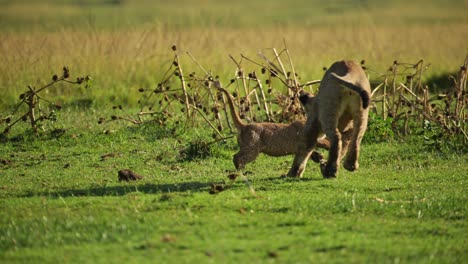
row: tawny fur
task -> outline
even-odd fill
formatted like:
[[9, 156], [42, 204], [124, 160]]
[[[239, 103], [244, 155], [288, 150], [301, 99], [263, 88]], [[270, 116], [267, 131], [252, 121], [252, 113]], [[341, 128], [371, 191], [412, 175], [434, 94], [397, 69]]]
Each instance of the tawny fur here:
[[361, 141], [367, 127], [370, 98], [370, 85], [365, 73], [359, 64], [353, 61], [337, 61], [325, 73], [320, 85], [318, 94], [315, 97], [308, 94], [303, 94], [299, 99], [306, 109], [307, 119], [306, 124], [300, 140], [292, 167], [288, 172], [288, 176], [295, 177], [302, 177], [307, 161], [313, 150], [317, 144], [317, 138], [324, 133], [330, 142], [329, 154], [326, 162], [321, 163], [321, 169], [322, 175], [326, 178], [336, 177], [338, 169], [338, 162], [341, 161], [345, 149], [342, 142], [343, 138], [343, 132], [348, 128], [352, 127], [352, 133], [343, 166], [346, 170], [353, 171], [358, 169], [359, 165], [358, 161]]
[[[234, 100], [229, 92], [223, 88], [219, 87], [217, 88], [226, 94], [233, 122], [238, 132], [237, 137], [238, 143], [240, 148], [239, 152], [235, 154], [233, 159], [236, 169], [240, 170], [244, 168], [246, 164], [255, 160], [261, 152], [270, 156], [281, 156], [290, 155], [296, 153], [298, 145], [300, 141], [300, 132], [304, 129], [305, 121], [296, 121], [290, 124], [274, 123], [251, 123], [247, 124], [243, 122], [235, 108]], [[329, 144], [328, 140], [322, 138], [317, 140], [317, 146], [328, 150]], [[320, 153], [315, 153], [313, 156], [315, 163], [322, 157]]]

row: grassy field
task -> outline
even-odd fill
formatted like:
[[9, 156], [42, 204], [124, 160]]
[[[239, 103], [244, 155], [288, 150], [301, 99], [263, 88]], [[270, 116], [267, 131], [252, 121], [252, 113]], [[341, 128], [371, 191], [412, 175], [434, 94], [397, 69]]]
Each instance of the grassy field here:
[[[249, 185], [240, 176], [234, 183], [227, 177], [234, 168], [230, 158], [237, 148], [234, 139], [214, 145], [210, 158], [188, 161], [180, 153], [193, 138], [203, 137], [204, 129], [193, 130], [191, 134], [180, 134], [150, 125], [123, 129], [110, 135], [71, 131], [62, 137], [5, 144], [0, 149], [0, 157], [10, 160], [9, 164], [1, 165], [0, 192], [0, 245], [2, 262], [88, 262], [119, 263], [123, 261], [168, 263], [219, 262], [237, 263], [241, 261], [258, 262], [303, 263], [317, 262], [336, 263], [463, 263], [468, 257], [466, 246], [467, 178], [468, 156], [428, 152], [416, 144], [364, 144], [360, 171], [353, 173], [342, 170], [337, 180], [323, 180], [316, 164], [310, 164], [303, 180], [284, 180], [279, 177], [290, 165], [291, 157], [273, 158], [262, 156], [247, 168]], [[145, 177], [142, 181], [131, 183], [117, 182], [117, 170], [129, 168]], [[226, 190], [214, 195], [210, 194], [211, 184], [222, 184]]]
[[[468, 51], [468, 1], [367, 1], [363, 0], [321, 1], [233, 1], [67, 0], [0, 0], [0, 120], [9, 115], [28, 85], [39, 87], [50, 82], [54, 74], [60, 74], [63, 66], [69, 66], [72, 76], [89, 75], [93, 78], [90, 88], [59, 83], [40, 94], [63, 106], [56, 121], [48, 122], [46, 131], [32, 136], [27, 123], [17, 126], [9, 139], [0, 136], [0, 263], [7, 263], [263, 263], [463, 263], [468, 261], [467, 234], [467, 144], [438, 149], [425, 134], [391, 140], [379, 133], [391, 128], [385, 120], [374, 123], [363, 144], [359, 170], [353, 173], [341, 169], [337, 180], [323, 180], [317, 164], [309, 163], [303, 179], [282, 179], [292, 162], [292, 156], [276, 158], [261, 156], [233, 181], [227, 177], [235, 171], [231, 156], [239, 150], [234, 138], [211, 144], [208, 149], [196, 148], [200, 142], [212, 142], [212, 131], [204, 121], [193, 127], [168, 123], [167, 127], [151, 123], [136, 126], [121, 121], [98, 124], [98, 118], [112, 116], [111, 107], [121, 103], [129, 112], [137, 108], [138, 88], [154, 88], [161, 80], [174, 56], [171, 46], [176, 43], [185, 73], [200, 70], [185, 52], [190, 52], [200, 64], [226, 83], [236, 74], [236, 67], [228, 55], [239, 59], [242, 54], [259, 61], [257, 49], [271, 55], [271, 48], [284, 49], [286, 43], [302, 82], [321, 78], [324, 67], [341, 58], [365, 59], [371, 80], [380, 79], [394, 60], [414, 63], [422, 59], [430, 65], [424, 76], [428, 78], [458, 71]], [[144, 176], [143, 180], [129, 183], [117, 181], [117, 171], [127, 168]], [[213, 195], [214, 186], [224, 189]]]

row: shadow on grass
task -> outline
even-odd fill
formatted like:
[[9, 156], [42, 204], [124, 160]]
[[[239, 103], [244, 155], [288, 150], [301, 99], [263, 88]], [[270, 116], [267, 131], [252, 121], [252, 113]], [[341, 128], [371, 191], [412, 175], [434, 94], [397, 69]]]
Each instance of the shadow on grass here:
[[[245, 182], [239, 178], [235, 184], [223, 182], [200, 182], [196, 181], [176, 183], [156, 184], [125, 184], [117, 186], [100, 186], [77, 189], [70, 189], [54, 191], [53, 190], [44, 192], [31, 192], [20, 194], [15, 197], [23, 198], [27, 197], [44, 196], [56, 198], [77, 197], [86, 197], [123, 196], [132, 193], [155, 194], [191, 192], [209, 192], [212, 188], [212, 184], [226, 186], [226, 188], [232, 189], [245, 188]], [[273, 177], [256, 179], [253, 175], [252, 177], [248, 177], [248, 180], [255, 189], [264, 190], [268, 190], [268, 187], [265, 188], [262, 183], [279, 184], [286, 182], [306, 182], [323, 180], [318, 178], [289, 178]]]
[[317, 178], [307, 177], [303, 178], [293, 177], [286, 177], [281, 176], [277, 177], [274, 177], [262, 178], [254, 181], [259, 182], [275, 182], [279, 183], [290, 182], [304, 182], [317, 181], [321, 181], [324, 179], [322, 178]]
[[79, 189], [70, 189], [61, 191], [39, 192], [31, 192], [19, 196], [22, 197], [32, 197], [36, 196], [61, 197], [63, 198], [68, 197], [97, 196], [123, 196], [132, 193], [138, 192], [148, 194], [154, 194], [178, 192], [187, 192], [185, 191], [197, 192], [208, 191], [211, 185], [211, 182], [184, 182], [186, 183], [162, 184], [154, 184], [132, 185], [109, 186], [95, 187]]

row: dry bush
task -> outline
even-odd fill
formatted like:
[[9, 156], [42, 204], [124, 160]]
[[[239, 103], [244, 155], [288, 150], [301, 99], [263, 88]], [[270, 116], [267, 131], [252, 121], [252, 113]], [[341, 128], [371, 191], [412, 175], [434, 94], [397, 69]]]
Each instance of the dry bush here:
[[436, 126], [441, 128], [446, 137], [461, 135], [465, 143], [468, 141], [467, 130], [467, 119], [466, 106], [468, 102], [468, 95], [466, 87], [467, 77], [468, 55], [467, 55], [456, 76], [451, 76], [453, 84], [451, 88], [442, 93], [431, 95], [429, 91], [429, 87], [422, 82], [425, 70], [430, 66], [421, 60], [416, 63], [401, 63], [395, 60], [388, 70], [389, 73], [382, 75], [384, 77], [383, 82], [374, 88], [373, 92], [374, 112], [384, 120], [391, 119], [391, 125], [394, 132], [400, 135], [405, 136], [409, 134], [414, 134], [414, 129], [423, 129], [429, 126]]
[[[121, 105], [112, 107], [119, 113], [107, 118], [99, 118], [99, 124], [117, 120], [125, 120], [135, 124], [139, 124], [150, 121], [164, 125], [170, 122], [191, 127], [206, 124], [213, 130], [213, 137], [219, 139], [225, 139], [223, 132], [227, 127], [232, 132], [226, 99], [212, 83], [220, 81], [219, 76], [207, 71], [189, 52], [186, 53], [187, 57], [194, 62], [201, 74], [191, 71], [185, 71], [181, 66], [179, 53], [175, 44], [172, 48], [174, 52], [173, 60], [163, 77], [154, 89], [141, 88], [137, 91], [143, 94], [138, 101], [141, 110], [136, 113], [128, 113]], [[257, 62], [243, 55], [237, 61], [233, 56], [229, 56], [235, 65], [235, 73], [233, 77], [225, 87], [232, 90], [233, 95], [236, 99], [241, 117], [253, 122], [267, 121], [278, 122], [288, 122], [305, 116], [298, 100], [298, 95], [303, 88], [317, 83], [320, 81], [312, 81], [301, 84], [300, 78], [296, 73], [287, 47], [280, 52], [275, 49], [271, 49], [271, 59], [261, 52], [258, 54], [262, 62]], [[252, 66], [259, 69], [247, 73], [244, 68], [252, 68]], [[284, 59], [288, 63], [283, 63]]]
[[[447, 136], [462, 134], [465, 143], [468, 138], [466, 132], [467, 116], [466, 112], [467, 96], [466, 87], [468, 55], [457, 75], [452, 77], [454, 86], [444, 94], [431, 95], [427, 86], [423, 81], [424, 73], [430, 65], [421, 60], [416, 63], [402, 63], [395, 60], [386, 74], [376, 74], [381, 78], [381, 82], [376, 84], [372, 92], [373, 112], [390, 127], [394, 134], [404, 137], [429, 126], [439, 126]], [[224, 95], [218, 92], [214, 84], [222, 82], [218, 76], [206, 70], [190, 53], [186, 52], [187, 57], [194, 62], [201, 74], [182, 68], [177, 47], [173, 46], [174, 58], [161, 81], [152, 89], [139, 89], [142, 95], [139, 101], [140, 109], [138, 113], [126, 113], [122, 106], [115, 106], [114, 109], [121, 111], [119, 115], [114, 115], [107, 119], [101, 118], [99, 123], [115, 120], [127, 120], [137, 125], [149, 121], [156, 121], [163, 126], [169, 122], [189, 128], [194, 126], [207, 125], [213, 130], [213, 139], [226, 139], [226, 127], [232, 132], [232, 129]], [[316, 80], [301, 83], [301, 79], [296, 72], [292, 59], [286, 46], [280, 53], [273, 48], [269, 57], [259, 50], [259, 62], [241, 54], [238, 59], [229, 55], [235, 66], [234, 75], [224, 87], [230, 89], [236, 101], [241, 117], [251, 122], [269, 121], [274, 122], [288, 122], [305, 117], [297, 97], [305, 87], [321, 82]], [[246, 72], [246, 68], [255, 70]], [[365, 65], [363, 59], [360, 64]], [[314, 93], [314, 89], [307, 88]]]
[[[79, 85], [84, 84], [88, 87], [89, 81], [92, 79], [88, 76], [84, 77], [77, 77], [75, 82], [70, 80], [70, 72], [68, 67], [63, 67], [63, 73], [60, 77], [57, 75], [53, 75], [51, 82], [39, 88], [35, 88], [28, 84], [28, 90], [19, 95], [20, 102], [19, 102], [11, 113], [0, 119], [0, 125], [6, 124], [1, 135], [3, 139], [6, 138], [12, 128], [21, 121], [29, 123], [33, 132], [37, 134], [40, 127], [44, 130], [41, 122], [48, 121], [56, 121], [56, 114], [55, 110], [61, 110], [62, 106], [47, 99], [42, 95], [48, 88], [60, 82]], [[48, 108], [40, 104], [49, 104]]]
[[[102, 124], [110, 121], [123, 120], [136, 124], [155, 122], [161, 125], [173, 124], [185, 130], [195, 126], [207, 126], [212, 129], [215, 140], [224, 140], [233, 130], [224, 95], [217, 90], [215, 83], [220, 84], [232, 91], [241, 117], [251, 122], [288, 122], [305, 117], [297, 97], [304, 88], [314, 93], [317, 90], [311, 86], [321, 81], [302, 81], [295, 68], [287, 46], [279, 52], [274, 48], [258, 52], [258, 61], [241, 54], [237, 57], [229, 56], [234, 65], [234, 73], [231, 79], [223, 84], [219, 76], [207, 70], [188, 51], [181, 55], [175, 44], [172, 48], [174, 54], [172, 62], [154, 88], [141, 88], [134, 91], [140, 95], [138, 112], [128, 111], [126, 107], [121, 105], [113, 106], [115, 113], [107, 118], [100, 118], [98, 123]], [[430, 65], [421, 60], [416, 63], [402, 63], [395, 60], [385, 74], [377, 74], [382, 80], [375, 85], [372, 94], [373, 114], [383, 120], [383, 126], [387, 126], [395, 134], [403, 137], [431, 127], [438, 127], [443, 131], [436, 136], [448, 138], [461, 135], [464, 144], [468, 141], [466, 108], [468, 97], [466, 88], [468, 59], [467, 55], [457, 75], [451, 77], [453, 87], [443, 94], [431, 95], [423, 80], [424, 74]], [[52, 82], [38, 89], [28, 86], [29, 90], [20, 95], [20, 102], [12, 113], [0, 119], [0, 125], [6, 124], [3, 135], [7, 134], [13, 126], [22, 120], [29, 122], [33, 131], [37, 133], [41, 121], [54, 119], [53, 111], [48, 112], [39, 106], [41, 101], [51, 104], [52, 108], [61, 109], [58, 105], [38, 94], [59, 81], [75, 84], [88, 83], [90, 77], [78, 77], [76, 81], [69, 81], [69, 69], [65, 67], [62, 77], [55, 75]], [[181, 58], [192, 62], [197, 68], [188, 70], [182, 67]], [[24, 108], [25, 112], [15, 117]], [[374, 133], [383, 132], [378, 130]]]

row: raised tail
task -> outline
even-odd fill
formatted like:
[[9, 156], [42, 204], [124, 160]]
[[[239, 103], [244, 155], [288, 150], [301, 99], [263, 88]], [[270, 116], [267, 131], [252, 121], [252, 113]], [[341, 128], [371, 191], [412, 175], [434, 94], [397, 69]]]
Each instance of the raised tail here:
[[225, 93], [227, 97], [230, 110], [231, 114], [234, 124], [239, 131], [245, 126], [245, 123], [243, 122], [235, 108], [234, 103], [234, 99], [230, 93], [225, 89], [219, 86], [217, 86], [218, 89]]
[[364, 110], [365, 109], [369, 106], [370, 102], [370, 96], [368, 92], [361, 87], [351, 83], [345, 80], [340, 76], [333, 72], [329, 73], [341, 84], [346, 87], [354, 91], [359, 94], [362, 100], [362, 105]]

